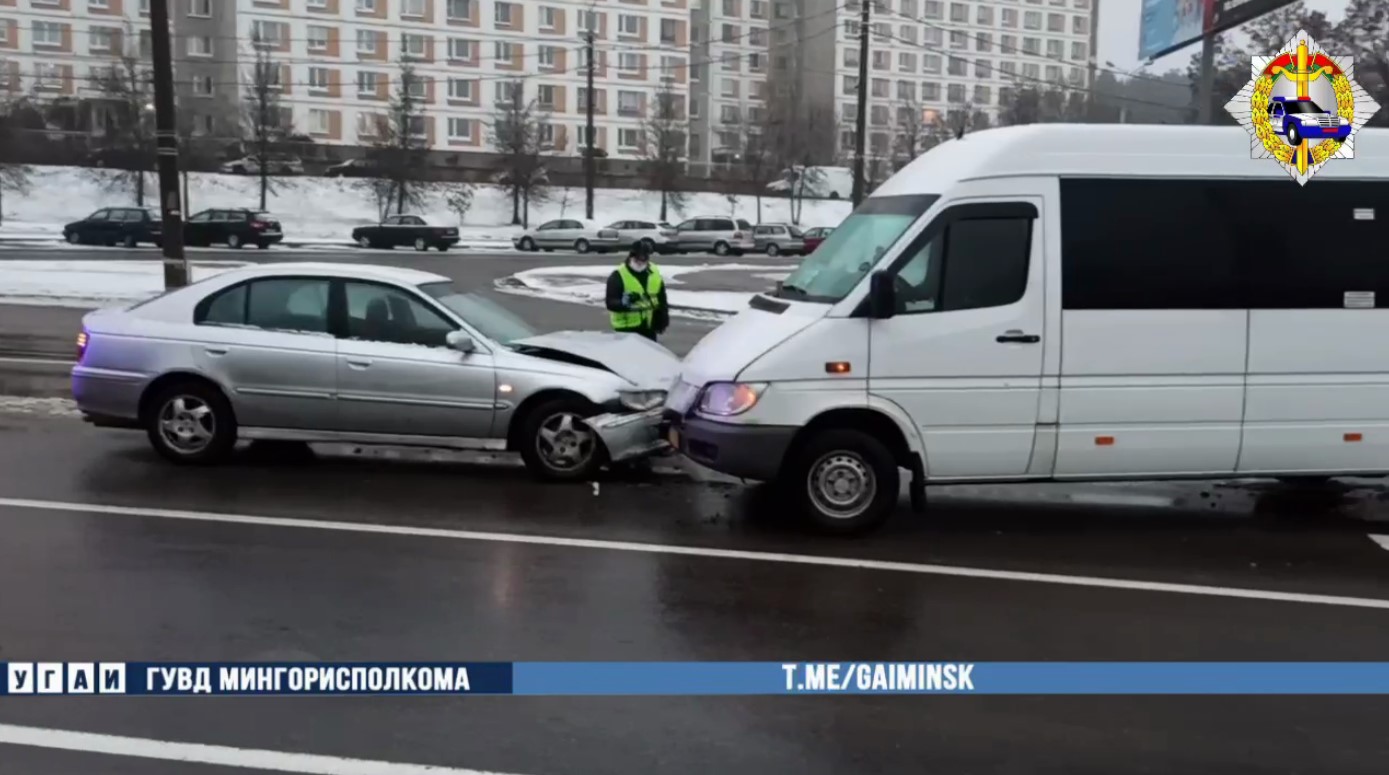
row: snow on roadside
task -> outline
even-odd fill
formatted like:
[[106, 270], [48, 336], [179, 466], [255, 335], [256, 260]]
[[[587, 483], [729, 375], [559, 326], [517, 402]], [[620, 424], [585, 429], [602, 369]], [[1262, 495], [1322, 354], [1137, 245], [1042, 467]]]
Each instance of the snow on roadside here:
[[[157, 295], [163, 291], [163, 263], [158, 261], [43, 261], [17, 260], [0, 263], [0, 303], [68, 307], [89, 309], [127, 304]], [[208, 262], [192, 262], [192, 281], [197, 281], [246, 264], [228, 261]]]
[[[4, 197], [4, 226], [0, 228], [0, 237], [61, 239], [62, 224], [80, 219], [103, 207], [135, 205], [132, 195], [106, 186], [107, 171], [70, 167], [34, 167], [28, 195]], [[266, 207], [285, 225], [286, 241], [348, 241], [353, 227], [377, 222], [376, 207], [352, 179], [304, 177], [278, 179]], [[511, 224], [511, 199], [505, 190], [497, 186], [476, 186], [473, 204], [462, 224], [464, 241], [501, 246], [522, 230]], [[700, 192], [688, 194], [683, 209], [670, 213], [672, 223], [695, 216], [735, 214], [752, 222], [790, 222], [789, 199], [763, 197], [760, 220], [756, 197]], [[189, 183], [188, 213], [214, 207], [259, 207], [256, 177], [192, 172]], [[624, 219], [656, 220], [660, 212], [660, 194], [654, 191], [629, 189], [595, 189], [595, 219], [603, 223]], [[558, 217], [581, 217], [585, 192], [580, 188], [551, 188], [548, 200], [531, 207], [529, 222], [533, 225]], [[851, 204], [842, 200], [805, 200], [801, 222], [807, 227], [837, 225], [851, 212]], [[434, 193], [417, 212], [441, 225], [460, 225], [458, 217], [445, 206], [442, 196]], [[149, 190], [157, 190], [152, 175]]]
[[62, 398], [50, 398], [19, 396], [0, 396], [0, 413], [9, 414], [41, 415], [59, 417], [77, 417], [81, 415], [72, 399]]
[[[510, 293], [592, 306], [603, 306], [606, 290], [606, 280], [613, 268], [607, 266], [561, 266], [537, 268], [520, 272], [497, 281], [497, 290]], [[682, 276], [707, 271], [749, 271], [784, 268], [790, 270], [792, 266], [781, 267], [764, 264], [745, 264], [731, 263], [681, 266], [667, 265], [661, 267], [662, 278], [668, 283], [667, 296], [673, 314], [704, 319], [732, 315], [745, 308], [754, 292], [745, 292], [680, 289]]]

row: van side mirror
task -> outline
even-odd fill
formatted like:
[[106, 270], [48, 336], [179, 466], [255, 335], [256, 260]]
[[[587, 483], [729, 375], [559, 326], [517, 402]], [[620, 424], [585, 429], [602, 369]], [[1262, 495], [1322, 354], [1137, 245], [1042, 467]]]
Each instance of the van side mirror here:
[[475, 344], [472, 338], [463, 332], [458, 331], [448, 332], [446, 339], [446, 344], [449, 348], [464, 354], [469, 354], [475, 350]]
[[896, 311], [895, 276], [892, 272], [880, 270], [873, 272], [870, 276], [869, 303], [869, 311], [872, 319], [888, 319], [894, 316]]

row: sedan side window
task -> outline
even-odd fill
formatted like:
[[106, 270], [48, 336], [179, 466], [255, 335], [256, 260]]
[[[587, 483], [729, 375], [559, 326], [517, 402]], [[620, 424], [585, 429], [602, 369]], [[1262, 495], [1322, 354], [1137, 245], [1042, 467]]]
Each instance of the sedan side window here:
[[370, 341], [436, 347], [445, 347], [447, 334], [458, 329], [455, 325], [424, 304], [416, 297], [398, 288], [368, 283], [348, 282], [346, 288], [348, 338]]
[[193, 216], [189, 220], [190, 223], [202, 223], [210, 221], [212, 215], [208, 212], [204, 211]]
[[552, 221], [541, 224], [537, 229], [538, 231], [547, 230], [551, 230], [555, 229], [559, 227], [559, 221]]
[[104, 221], [108, 220], [110, 213], [109, 209], [105, 209], [96, 212], [87, 218], [90, 221]]
[[264, 329], [300, 333], [325, 333], [329, 332], [328, 311], [329, 281], [325, 278], [275, 278], [249, 282], [246, 318], [246, 324]]
[[219, 292], [199, 303], [195, 310], [194, 321], [196, 325], [245, 325], [246, 315], [247, 285], [243, 284]]

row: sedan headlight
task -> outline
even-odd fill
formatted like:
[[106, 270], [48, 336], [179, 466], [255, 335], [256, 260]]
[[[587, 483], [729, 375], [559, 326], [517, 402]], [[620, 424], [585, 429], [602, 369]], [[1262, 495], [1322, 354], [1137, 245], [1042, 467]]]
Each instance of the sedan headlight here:
[[667, 392], [660, 390], [647, 390], [643, 391], [619, 391], [619, 401], [626, 408], [633, 411], [647, 411], [661, 406], [665, 401]]
[[699, 409], [701, 413], [719, 416], [732, 416], [744, 413], [753, 407], [767, 387], [767, 383], [744, 383], [716, 382], [706, 386], [700, 398]]

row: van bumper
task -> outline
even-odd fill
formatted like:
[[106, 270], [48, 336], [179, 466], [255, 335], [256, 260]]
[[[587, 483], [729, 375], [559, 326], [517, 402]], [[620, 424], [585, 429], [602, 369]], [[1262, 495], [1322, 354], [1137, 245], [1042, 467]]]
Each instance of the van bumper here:
[[731, 476], [758, 481], [770, 481], [777, 478], [792, 440], [799, 429], [794, 426], [771, 426], [722, 423], [696, 417], [687, 417], [672, 423], [673, 441], [677, 442], [679, 451], [692, 460], [715, 471]]

